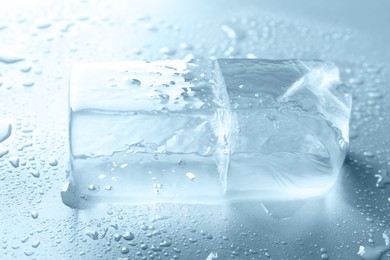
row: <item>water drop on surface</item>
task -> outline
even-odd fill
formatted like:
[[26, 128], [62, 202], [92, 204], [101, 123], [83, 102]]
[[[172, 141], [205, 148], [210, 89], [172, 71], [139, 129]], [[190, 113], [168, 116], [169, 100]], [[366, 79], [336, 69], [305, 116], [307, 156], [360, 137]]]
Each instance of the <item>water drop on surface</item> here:
[[174, 55], [176, 52], [176, 50], [168, 47], [164, 47], [160, 48], [160, 53], [168, 55]]
[[196, 177], [192, 172], [188, 172], [187, 174], [186, 172], [186, 176], [192, 181], [196, 179]]
[[91, 239], [96, 240], [98, 239], [98, 232], [96, 231], [92, 231], [87, 229], [85, 232], [87, 236], [89, 236]]
[[117, 234], [113, 234], [115, 235], [113, 236], [115, 241], [118, 241], [116, 242], [121, 241], [119, 240], [123, 237], [121, 235], [116, 233]]
[[222, 25], [221, 27], [222, 31], [226, 33], [227, 36], [231, 39], [237, 40], [241, 40], [241, 39], [245, 38], [245, 32], [241, 29], [240, 29], [235, 26], [226, 25]]
[[129, 249], [126, 247], [122, 247], [121, 249], [121, 253], [124, 254], [125, 254], [129, 253]]
[[161, 247], [169, 247], [172, 243], [168, 241], [164, 241], [159, 244]]
[[37, 28], [40, 29], [46, 29], [50, 27], [51, 25], [52, 24], [48, 21], [41, 20], [43, 21], [39, 21], [36, 25]]
[[37, 171], [30, 171], [30, 173], [33, 177], [38, 178], [40, 177], [40, 173]]
[[218, 256], [217, 252], [212, 252], [207, 256], [206, 260], [211, 260], [219, 258], [218, 257]]
[[50, 158], [49, 161], [49, 165], [53, 166], [57, 166], [58, 165], [58, 161], [54, 158]]
[[321, 255], [321, 259], [326, 260], [330, 259], [329, 258], [329, 256], [325, 253]]
[[134, 238], [134, 237], [133, 233], [129, 232], [125, 232], [122, 237], [124, 237], [122, 238], [128, 241], [135, 239]]
[[28, 65], [29, 66], [25, 66], [20, 69], [20, 71], [26, 73], [30, 72], [32, 67]]
[[39, 213], [35, 211], [32, 211], [31, 214], [31, 216], [33, 219], [37, 219], [39, 215]]
[[35, 241], [32, 245], [33, 248], [37, 248], [40, 244], [40, 241]]
[[127, 81], [129, 86], [139, 86], [141, 85], [141, 81], [137, 79], [128, 79]]
[[15, 53], [2, 51], [0, 49], [0, 62], [6, 63], [9, 64], [19, 62], [25, 59], [25, 58], [20, 55]]

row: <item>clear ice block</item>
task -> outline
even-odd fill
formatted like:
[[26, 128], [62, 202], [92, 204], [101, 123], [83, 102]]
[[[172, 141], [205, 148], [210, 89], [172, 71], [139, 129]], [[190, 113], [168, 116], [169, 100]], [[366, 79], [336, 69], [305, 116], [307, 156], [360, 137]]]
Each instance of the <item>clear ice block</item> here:
[[[209, 62], [187, 63], [183, 61], [169, 61], [153, 62], [132, 61], [128, 62], [85, 64], [76, 65], [72, 72], [69, 97], [70, 107], [70, 123], [69, 128], [71, 160], [71, 182], [67, 188], [72, 188], [77, 197], [96, 202], [101, 201], [127, 203], [162, 202], [200, 202], [219, 197], [223, 194], [226, 184], [226, 169], [227, 165], [226, 142], [228, 111], [223, 101], [225, 88], [214, 80], [215, 63]], [[67, 196], [62, 196], [67, 204], [75, 204]]]
[[229, 166], [227, 176], [227, 194], [234, 199], [241, 198], [247, 199], [256, 198], [268, 199], [315, 196], [323, 193], [333, 186], [344, 161], [348, 140], [349, 122], [351, 103], [349, 88], [340, 81], [338, 69], [334, 64], [318, 61], [283, 60], [277, 61], [252, 59], [220, 59], [218, 63], [223, 75], [230, 101], [230, 109], [232, 113], [232, 125], [229, 150], [230, 150]]
[[77, 208], [85, 202], [141, 203], [150, 202], [182, 202], [211, 203], [223, 200], [266, 199], [293, 197], [307, 197], [323, 193], [333, 185], [341, 168], [346, 153], [351, 97], [349, 90], [340, 80], [338, 69], [333, 64], [319, 61], [239, 59], [218, 59], [220, 60], [190, 62], [176, 61], [142, 62], [138, 61], [75, 65], [71, 77], [69, 99], [70, 113], [69, 138], [71, 155], [69, 181], [64, 188], [63, 197], [64, 203]]

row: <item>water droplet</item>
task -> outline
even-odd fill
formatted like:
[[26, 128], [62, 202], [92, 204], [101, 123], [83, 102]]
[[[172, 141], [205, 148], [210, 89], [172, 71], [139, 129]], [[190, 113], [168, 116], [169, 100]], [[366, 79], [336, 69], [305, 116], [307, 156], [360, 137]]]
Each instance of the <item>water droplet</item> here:
[[159, 95], [160, 101], [160, 103], [163, 104], [167, 104], [169, 101], [170, 96], [166, 94], [161, 94]]
[[137, 79], [128, 79], [127, 82], [129, 86], [139, 86], [141, 85], [141, 81]]
[[4, 141], [8, 138], [9, 138], [12, 132], [12, 125], [9, 123], [3, 121], [3, 119], [1, 119], [0, 126], [0, 143]]
[[18, 62], [24, 60], [25, 58], [18, 54], [12, 52], [8, 52], [2, 51], [0, 49], [0, 62], [6, 63], [9, 64]]
[[96, 191], [99, 190], [99, 186], [91, 184], [91, 185], [88, 186], [88, 189], [92, 191]]
[[121, 235], [116, 233], [117, 234], [113, 234], [115, 235], [113, 236], [115, 241], [118, 241], [116, 242], [121, 241], [119, 240], [123, 237]]
[[32, 245], [33, 248], [37, 248], [40, 244], [40, 241], [35, 241]]
[[32, 87], [35, 83], [32, 81], [26, 81], [28, 82], [24, 82], [23, 85], [23, 86], [28, 87]]
[[385, 253], [390, 250], [389, 239], [389, 238], [385, 231], [382, 235], [383, 238], [385, 242], [385, 245], [379, 246], [374, 247], [360, 246], [357, 254], [364, 260], [380, 260]]
[[40, 177], [40, 173], [37, 171], [30, 171], [30, 173], [33, 177], [38, 178]]
[[207, 256], [206, 260], [211, 260], [219, 258], [218, 257], [218, 256], [217, 252], [212, 252]]
[[29, 238], [29, 236], [24, 237], [21, 241], [21, 243], [25, 243]]
[[98, 238], [98, 233], [97, 231], [93, 231], [86, 229], [88, 230], [85, 230], [86, 235], [93, 239], [93, 240], [97, 240]]
[[11, 165], [15, 168], [18, 168], [19, 167], [20, 159], [18, 158], [11, 158], [9, 161]]
[[135, 48], [131, 51], [135, 54], [138, 55], [142, 54], [142, 50], [137, 48]]
[[160, 53], [167, 55], [174, 55], [176, 52], [176, 50], [172, 48], [167, 47], [163, 47], [161, 48], [160, 49]]
[[247, 53], [246, 57], [249, 59], [256, 59], [257, 57], [255, 54], [251, 53]]
[[159, 244], [161, 247], [169, 247], [172, 243], [169, 241], [164, 241]]
[[122, 247], [121, 249], [121, 253], [124, 254], [130, 253], [129, 252], [129, 248], [125, 247]]
[[39, 215], [40, 214], [36, 211], [32, 211], [31, 214], [31, 216], [33, 219], [37, 219]]
[[1, 158], [9, 153], [9, 150], [7, 149], [3, 149], [5, 150], [0, 150], [0, 158]]
[[49, 165], [53, 166], [57, 166], [58, 165], [58, 161], [54, 158], [50, 158], [49, 161]]
[[135, 239], [134, 238], [134, 234], [130, 232], [125, 232], [122, 237], [124, 237], [122, 238], [128, 241]]
[[364, 151], [363, 154], [365, 157], [374, 157], [374, 154], [372, 152], [368, 151]]
[[186, 43], [180, 43], [179, 47], [182, 49], [186, 50], [190, 50], [194, 48], [190, 45]]
[[32, 70], [30, 69], [33, 68], [29, 65], [23, 67], [19, 70], [22, 72], [27, 73]]
[[188, 172], [187, 174], [186, 172], [186, 176], [192, 181], [196, 179], [196, 177], [192, 172]]
[[48, 21], [42, 20], [38, 22], [37, 21], [36, 27], [39, 29], [46, 29], [50, 27], [51, 25], [52, 24]]
[[225, 32], [227, 36], [231, 39], [237, 40], [241, 40], [241, 39], [245, 38], [245, 32], [241, 29], [240, 29], [236, 26], [230, 25], [226, 25], [226, 24], [221, 26], [222, 31]]

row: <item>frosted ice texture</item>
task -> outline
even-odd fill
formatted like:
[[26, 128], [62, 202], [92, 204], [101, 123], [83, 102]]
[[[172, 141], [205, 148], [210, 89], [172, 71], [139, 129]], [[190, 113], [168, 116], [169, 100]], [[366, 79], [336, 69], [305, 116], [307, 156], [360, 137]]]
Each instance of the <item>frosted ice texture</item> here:
[[347, 87], [340, 82], [338, 70], [333, 64], [316, 61], [285, 60], [281, 61], [238, 59], [222, 59], [213, 61], [198, 61], [191, 63], [180, 61], [142, 62], [138, 61], [76, 65], [73, 70], [70, 85], [70, 123], [69, 128], [71, 159], [70, 183], [65, 187], [68, 191], [63, 193], [65, 203], [75, 206], [69, 199], [70, 190], [77, 200], [101, 201], [125, 203], [150, 202], [186, 202], [205, 203], [218, 201], [225, 198], [244, 199], [275, 198], [289, 196], [303, 197], [320, 194], [333, 185], [343, 162], [348, 141], [348, 128], [351, 99]]

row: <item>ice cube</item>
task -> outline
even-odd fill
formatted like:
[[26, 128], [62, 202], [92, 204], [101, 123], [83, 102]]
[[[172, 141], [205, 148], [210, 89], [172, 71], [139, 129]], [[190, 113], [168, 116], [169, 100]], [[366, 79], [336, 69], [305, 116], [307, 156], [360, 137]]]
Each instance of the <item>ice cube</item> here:
[[63, 199], [66, 204], [75, 207], [80, 207], [80, 197], [92, 202], [135, 203], [142, 202], [185, 202], [210, 203], [228, 199], [267, 199], [315, 196], [323, 193], [332, 187], [342, 166], [348, 142], [348, 128], [351, 104], [349, 89], [340, 80], [337, 67], [330, 63], [320, 61], [239, 59], [220, 59], [212, 61], [170, 61], [148, 62], [139, 61], [75, 65], [73, 69], [70, 86], [70, 123], [69, 128], [71, 160], [70, 182], [64, 186]]
[[227, 195], [236, 199], [258, 198], [267, 199], [286, 197], [302, 197], [318, 195], [323, 193], [333, 185], [341, 168], [346, 152], [346, 146], [348, 142], [348, 128], [351, 105], [351, 96], [348, 88], [340, 80], [337, 67], [330, 63], [318, 61], [241, 59], [219, 59], [218, 63], [223, 75], [230, 101], [230, 108], [232, 112], [232, 127], [230, 141], [230, 157], [227, 178]]
[[[65, 187], [78, 196], [95, 201], [134, 203], [141, 202], [197, 202], [222, 196], [226, 186], [225, 176], [227, 164], [226, 143], [229, 117], [227, 115], [225, 88], [217, 82], [214, 73], [219, 73], [214, 67], [215, 63], [209, 61], [194, 63], [187, 63], [183, 61], [167, 61], [155, 62], [132, 61], [126, 62], [83, 64], [76, 65], [72, 72], [69, 97], [70, 115], [69, 133], [71, 158], [71, 183]], [[73, 204], [67, 198], [66, 191], [63, 197], [66, 204]], [[188, 172], [197, 178], [189, 182]]]

